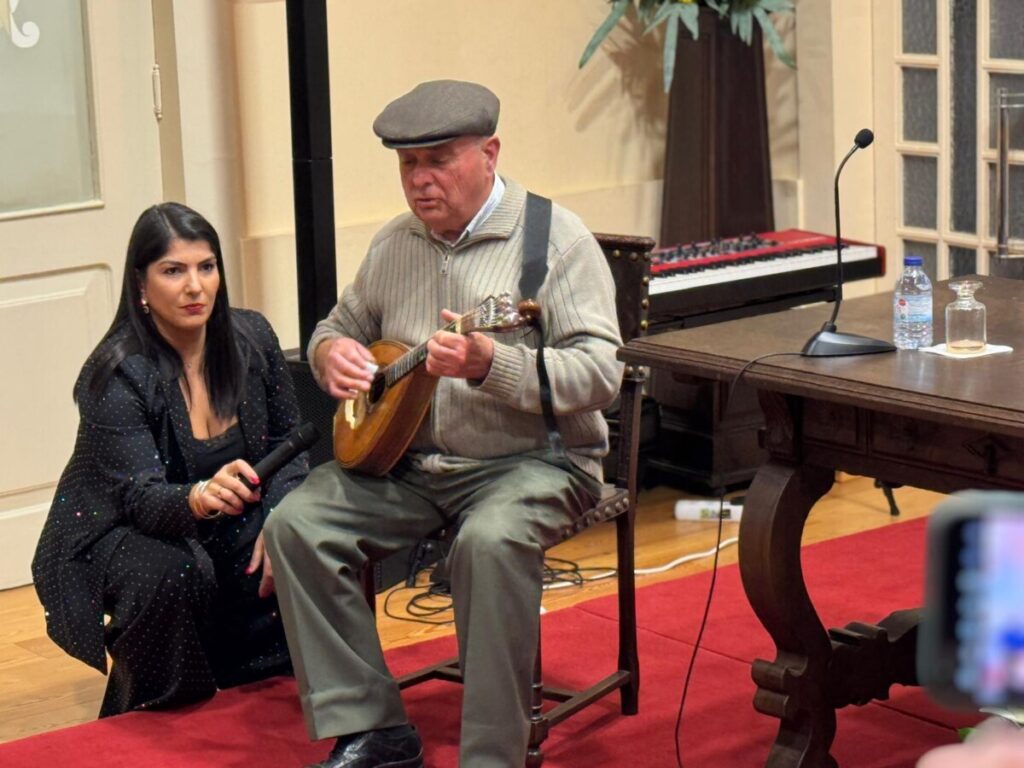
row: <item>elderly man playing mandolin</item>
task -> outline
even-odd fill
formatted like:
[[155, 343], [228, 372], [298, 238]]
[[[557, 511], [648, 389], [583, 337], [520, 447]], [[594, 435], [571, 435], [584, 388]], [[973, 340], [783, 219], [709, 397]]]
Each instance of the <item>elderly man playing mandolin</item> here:
[[[420, 738], [408, 721], [397, 687], [385, 664], [373, 614], [363, 596], [359, 575], [366, 562], [410, 546], [443, 525], [458, 530], [447, 558], [464, 681], [460, 763], [463, 768], [507, 768], [524, 765], [529, 732], [530, 684], [538, 634], [544, 551], [572, 534], [574, 522], [600, 495], [601, 458], [608, 450], [607, 426], [601, 412], [618, 392], [622, 369], [615, 356], [620, 344], [612, 278], [597, 242], [576, 215], [497, 175], [499, 99], [482, 85], [454, 81], [425, 82], [387, 106], [372, 126], [386, 147], [397, 150], [401, 183], [411, 211], [392, 220], [375, 236], [356, 277], [311, 337], [308, 350], [314, 374], [324, 389], [343, 402], [335, 426], [357, 443], [366, 430], [367, 461], [322, 464], [269, 517], [266, 536], [307, 724], [313, 738], [338, 737], [322, 767], [423, 766]], [[507, 292], [517, 299], [535, 299], [542, 312], [542, 330], [521, 327], [516, 315], [492, 317], [492, 297]], [[374, 414], [394, 407], [398, 432], [372, 445]], [[380, 462], [377, 449], [394, 456]], [[387, 408], [374, 408], [397, 395]]]

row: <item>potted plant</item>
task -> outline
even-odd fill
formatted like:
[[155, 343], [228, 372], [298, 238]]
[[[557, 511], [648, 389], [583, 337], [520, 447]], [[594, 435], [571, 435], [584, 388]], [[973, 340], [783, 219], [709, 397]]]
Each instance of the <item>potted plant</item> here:
[[[762, 36], [766, 37], [778, 58], [790, 66], [794, 64], [772, 22], [772, 14], [793, 11], [792, 0], [607, 0], [612, 8], [582, 53], [581, 68], [632, 7], [647, 33], [664, 27], [663, 84], [669, 96], [667, 118], [660, 243], [670, 245], [774, 229]], [[679, 45], [680, 25], [686, 28], [693, 40]], [[684, 76], [672, 79], [677, 70]]]
[[780, 12], [791, 12], [793, 8], [792, 0], [609, 0], [611, 7], [609, 14], [596, 31], [582, 54], [579, 64], [582, 68], [633, 4], [647, 34], [664, 24], [665, 30], [663, 69], [663, 84], [666, 93], [670, 91], [676, 63], [676, 53], [680, 25], [684, 25], [695, 41], [699, 36], [699, 14], [702, 6], [715, 12], [723, 19], [728, 19], [732, 32], [749, 46], [753, 40], [756, 21], [777, 57], [789, 66], [795, 66], [792, 56], [787, 52], [772, 22], [770, 14]]

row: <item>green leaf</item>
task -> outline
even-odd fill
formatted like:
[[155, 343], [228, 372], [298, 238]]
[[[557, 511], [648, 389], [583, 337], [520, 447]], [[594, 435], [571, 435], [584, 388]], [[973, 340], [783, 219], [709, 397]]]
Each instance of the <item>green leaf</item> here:
[[655, 14], [650, 19], [645, 29], [645, 34], [649, 33], [660, 24], [664, 22], [674, 11], [675, 3], [671, 2], [663, 2], [658, 8]]
[[752, 43], [755, 18], [775, 55], [788, 66], [795, 68], [795, 61], [791, 53], [786, 50], [769, 14], [773, 13], [792, 12], [794, 8], [793, 0], [704, 0], [689, 2], [682, 0], [610, 0], [611, 11], [594, 34], [580, 58], [579, 67], [583, 67], [634, 3], [638, 17], [645, 27], [645, 35], [661, 24], [666, 24], [663, 70], [663, 79], [666, 92], [670, 89], [673, 78], [680, 23], [684, 24], [695, 40], [699, 34], [699, 7], [703, 5], [718, 13], [721, 18], [728, 16], [732, 32], [748, 45]]
[[581, 69], [589, 60], [597, 49], [631, 6], [632, 0], [614, 0], [612, 10], [597, 30], [586, 47], [577, 66]]
[[698, 38], [699, 30], [697, 22], [699, 17], [699, 6], [695, 3], [684, 3], [667, 1], [663, 4], [649, 24], [645, 29], [645, 34], [650, 32], [660, 24], [666, 21], [673, 16], [686, 25], [694, 39]]
[[660, 11], [664, 4], [664, 0], [638, 0], [638, 15], [642, 22], [649, 24], [652, 18]]
[[733, 33], [738, 35], [743, 41], [749, 45], [752, 41], [753, 29], [753, 13], [749, 10], [739, 10], [733, 9], [730, 20]]
[[770, 18], [765, 11], [760, 8], [755, 8], [753, 13], [757, 20], [775, 55], [785, 64], [791, 68], [795, 68], [795, 62], [790, 54], [785, 48], [781, 39]]
[[769, 13], [778, 12], [793, 12], [794, 6], [791, 0], [761, 0], [759, 6], [760, 8]]
[[962, 741], [966, 739], [971, 733], [975, 729], [968, 727], [958, 728], [958, 734], [961, 740]]
[[690, 32], [694, 40], [698, 40], [699, 30], [698, 22], [699, 18], [699, 7], [695, 4], [681, 4], [676, 6], [678, 15]]
[[667, 19], [666, 26], [666, 36], [664, 46], [663, 71], [663, 83], [664, 91], [668, 93], [672, 83], [676, 58], [676, 49], [678, 40], [679, 18], [678, 14], [673, 14]]

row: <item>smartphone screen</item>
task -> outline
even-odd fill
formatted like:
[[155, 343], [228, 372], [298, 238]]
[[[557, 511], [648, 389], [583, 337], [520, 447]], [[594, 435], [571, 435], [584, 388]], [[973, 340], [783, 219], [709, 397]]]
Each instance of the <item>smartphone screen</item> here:
[[948, 550], [949, 557], [956, 559], [949, 573], [949, 596], [953, 601], [953, 610], [949, 612], [956, 649], [953, 682], [956, 688], [982, 706], [1004, 705], [1024, 701], [1024, 511], [1017, 509], [985, 509], [974, 517], [962, 520], [950, 531], [957, 545]]

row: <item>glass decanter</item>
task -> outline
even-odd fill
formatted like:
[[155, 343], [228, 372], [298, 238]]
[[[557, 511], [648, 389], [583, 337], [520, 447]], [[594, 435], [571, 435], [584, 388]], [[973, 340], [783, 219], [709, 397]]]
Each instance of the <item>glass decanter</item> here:
[[946, 351], [957, 354], [970, 354], [982, 351], [986, 344], [986, 306], [974, 299], [974, 294], [982, 285], [981, 281], [971, 280], [949, 282], [949, 288], [957, 293], [956, 300], [948, 304], [945, 309], [946, 341]]

